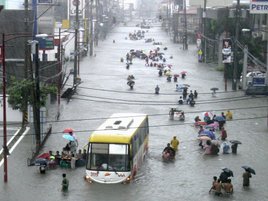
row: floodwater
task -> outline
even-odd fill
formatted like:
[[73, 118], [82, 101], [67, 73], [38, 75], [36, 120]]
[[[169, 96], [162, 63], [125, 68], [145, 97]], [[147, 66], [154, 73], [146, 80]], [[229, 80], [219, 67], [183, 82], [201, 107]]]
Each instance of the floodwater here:
[[[199, 199], [206, 200], [268, 200], [267, 184], [268, 174], [267, 168], [268, 148], [267, 144], [268, 140], [267, 124], [268, 104], [267, 97], [245, 97], [242, 91], [232, 92], [230, 83], [228, 83], [228, 91], [224, 93], [224, 86], [223, 73], [216, 70], [216, 65], [209, 65], [198, 63], [195, 45], [190, 45], [188, 51], [184, 51], [181, 44], [173, 44], [166, 33], [162, 31], [158, 23], [145, 34], [145, 38], [152, 38], [163, 43], [159, 49], [165, 53], [168, 63], [173, 64], [172, 71], [178, 73], [185, 69], [188, 73], [185, 80], [178, 79], [179, 84], [184, 83], [189, 84], [191, 90], [197, 90], [199, 94], [195, 108], [187, 105], [179, 106], [185, 113], [186, 117], [185, 122], [171, 121], [168, 117], [169, 107], [176, 107], [180, 94], [175, 91], [175, 84], [172, 80], [169, 84], [164, 76], [158, 78], [158, 71], [153, 67], [145, 67], [144, 60], [134, 59], [130, 69], [126, 71], [125, 64], [120, 62], [120, 58], [125, 56], [130, 49], [139, 49], [148, 51], [157, 47], [149, 43], [145, 43], [144, 40], [133, 41], [125, 39], [130, 31], [132, 33], [139, 28], [130, 25], [114, 28], [104, 41], [100, 41], [95, 50], [96, 56], [83, 58], [80, 65], [80, 75], [82, 82], [78, 89], [77, 93], [68, 104], [62, 99], [62, 110], [60, 120], [53, 122], [53, 132], [46, 144], [43, 151], [54, 150], [61, 150], [66, 143], [61, 136], [64, 128], [71, 127], [75, 130], [80, 149], [86, 144], [91, 131], [97, 128], [107, 117], [116, 112], [141, 112], [149, 114], [150, 132], [150, 144], [148, 156], [134, 181], [127, 185], [118, 184], [114, 185], [88, 184], [83, 179], [85, 169], [68, 170], [64, 169], [49, 170], [45, 175], [40, 175], [37, 167], [27, 167], [26, 162], [29, 152], [30, 135], [24, 139], [9, 158], [9, 183], [0, 182], [0, 200], [16, 201], [21, 200], [30, 201], [69, 200], [102, 201], [106, 200], [119, 201], [123, 200], [136, 201], [160, 201], [164, 200], [169, 201], [180, 200], [195, 201]], [[236, 155], [232, 154], [223, 155], [221, 150], [218, 156], [211, 156], [203, 155], [203, 151], [199, 148], [197, 138], [197, 130], [193, 125], [194, 117], [208, 111], [218, 114], [230, 108], [234, 116], [234, 121], [227, 121], [226, 128], [229, 140], [238, 140], [242, 142]], [[234, 175], [232, 182], [234, 186], [234, 194], [230, 196], [216, 197], [208, 192], [211, 186], [213, 176], [219, 176], [223, 167], [228, 167], [233, 171]], [[161, 160], [161, 152], [175, 134], [180, 141], [178, 154], [174, 163], [166, 163]], [[242, 165], [248, 165], [255, 169], [256, 175], [252, 175], [250, 188], [244, 189], [242, 185]], [[65, 195], [60, 191], [61, 185], [61, 175], [65, 172], [70, 181], [69, 192]], [[126, 79], [129, 74], [134, 74], [136, 83], [133, 91], [129, 90]], [[212, 97], [210, 87], [219, 87], [216, 97]], [[160, 88], [160, 95], [154, 95], [154, 88], [158, 84]], [[163, 51], [163, 47], [168, 47], [167, 51]], [[3, 173], [3, 166], [0, 170]], [[168, 58], [173, 55], [173, 59]]]

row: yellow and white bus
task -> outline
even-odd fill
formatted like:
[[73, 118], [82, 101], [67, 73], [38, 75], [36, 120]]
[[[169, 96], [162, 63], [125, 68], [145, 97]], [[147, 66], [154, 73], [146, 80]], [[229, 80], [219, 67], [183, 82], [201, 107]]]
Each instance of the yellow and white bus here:
[[86, 174], [85, 179], [88, 181], [108, 184], [123, 183], [127, 182], [133, 179], [142, 163], [148, 150], [149, 130], [148, 116], [146, 114], [134, 113], [115, 113], [102, 124], [90, 135], [88, 147], [86, 167]]

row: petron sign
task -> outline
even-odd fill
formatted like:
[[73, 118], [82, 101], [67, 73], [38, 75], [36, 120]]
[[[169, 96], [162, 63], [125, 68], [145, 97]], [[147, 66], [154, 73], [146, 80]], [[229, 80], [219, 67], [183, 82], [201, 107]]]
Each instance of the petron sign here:
[[250, 13], [253, 14], [268, 14], [268, 0], [251, 0], [250, 3]]

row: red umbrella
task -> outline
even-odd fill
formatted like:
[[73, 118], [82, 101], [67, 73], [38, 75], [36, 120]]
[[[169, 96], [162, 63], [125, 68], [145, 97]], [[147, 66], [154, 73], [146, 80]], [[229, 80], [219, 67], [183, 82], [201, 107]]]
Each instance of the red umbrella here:
[[181, 71], [181, 74], [186, 74], [188, 72], [184, 70], [185, 71]]
[[71, 128], [65, 128], [63, 132], [64, 133], [71, 133], [75, 131]]

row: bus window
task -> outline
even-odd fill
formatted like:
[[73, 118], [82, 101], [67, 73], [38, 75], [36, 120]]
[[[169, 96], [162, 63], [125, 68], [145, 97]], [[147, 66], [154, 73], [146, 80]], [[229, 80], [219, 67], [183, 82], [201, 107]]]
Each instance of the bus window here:
[[91, 144], [90, 165], [89, 169], [95, 170], [102, 169], [107, 169], [107, 167], [105, 167], [105, 165], [102, 167], [101, 165], [103, 164], [108, 164], [108, 152], [109, 154], [108, 146], [109, 148], [108, 144], [100, 144], [95, 143]]
[[129, 166], [128, 145], [124, 144], [110, 144], [109, 155], [109, 165], [113, 170], [118, 171], [125, 171], [129, 170]]

